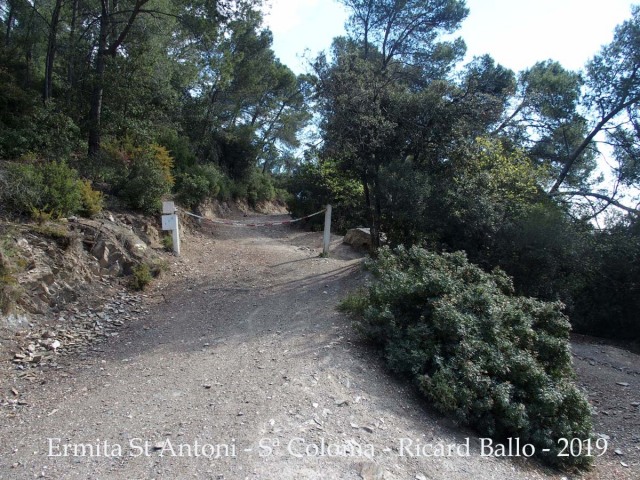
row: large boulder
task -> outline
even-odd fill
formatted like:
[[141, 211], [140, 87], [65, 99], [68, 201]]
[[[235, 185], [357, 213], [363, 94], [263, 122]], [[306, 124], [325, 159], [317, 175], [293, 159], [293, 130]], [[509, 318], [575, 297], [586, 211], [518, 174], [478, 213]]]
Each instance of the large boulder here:
[[347, 231], [347, 232], [343, 240], [344, 243], [350, 245], [354, 247], [359, 248], [372, 249], [372, 240], [371, 233], [369, 228], [355, 228]]

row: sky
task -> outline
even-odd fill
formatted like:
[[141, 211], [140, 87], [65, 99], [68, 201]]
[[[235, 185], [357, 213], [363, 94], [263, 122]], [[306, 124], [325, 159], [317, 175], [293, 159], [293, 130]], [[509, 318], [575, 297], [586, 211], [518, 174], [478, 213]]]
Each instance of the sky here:
[[[559, 61], [566, 69], [579, 70], [603, 46], [612, 40], [614, 27], [631, 16], [631, 6], [640, 0], [611, 0], [590, 2], [585, 0], [466, 0], [470, 13], [457, 33], [465, 40], [468, 49], [467, 58], [488, 53], [499, 63], [517, 72], [529, 67], [539, 61], [550, 59]], [[267, 0], [271, 4], [266, 11], [266, 23], [273, 32], [274, 40], [273, 48], [280, 60], [297, 73], [308, 71], [306, 58], [312, 58], [323, 50], [328, 50], [334, 37], [343, 34], [347, 11], [335, 0]]]

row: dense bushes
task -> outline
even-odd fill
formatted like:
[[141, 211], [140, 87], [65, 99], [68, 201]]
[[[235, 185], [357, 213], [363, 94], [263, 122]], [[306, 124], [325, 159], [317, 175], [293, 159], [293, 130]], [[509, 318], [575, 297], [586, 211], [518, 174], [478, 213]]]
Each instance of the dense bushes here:
[[608, 230], [594, 233], [590, 250], [580, 258], [584, 266], [583, 280], [573, 293], [574, 301], [572, 308], [575, 330], [581, 333], [640, 341], [640, 321], [638, 315], [640, 308], [640, 223], [636, 222], [626, 225], [620, 224]]
[[171, 188], [174, 184], [173, 169], [173, 159], [166, 148], [157, 144], [139, 145], [134, 145], [130, 139], [125, 139], [118, 143], [106, 143], [97, 158], [92, 159], [92, 168], [84, 173], [98, 182], [104, 185], [107, 190], [125, 202], [127, 207], [147, 213], [154, 213], [159, 211], [162, 197], [171, 192]]
[[92, 189], [90, 185], [81, 181], [76, 171], [63, 162], [6, 163], [0, 171], [0, 182], [2, 186], [1, 196], [3, 204], [14, 214], [28, 214], [35, 218], [41, 218], [45, 217], [60, 218], [75, 213], [84, 212], [88, 214], [98, 213], [102, 207], [100, 194]]
[[[299, 165], [287, 182], [287, 189], [290, 194], [288, 201], [288, 208], [294, 217], [301, 217], [323, 209], [329, 203], [335, 207], [332, 223], [332, 230], [342, 233], [348, 229], [365, 223], [365, 211], [362, 205], [362, 201], [364, 197], [362, 185], [359, 181], [345, 177], [343, 173], [338, 170], [336, 163], [330, 160], [319, 162], [306, 162]], [[322, 217], [311, 219], [321, 225]]]
[[239, 199], [246, 199], [253, 208], [261, 201], [271, 201], [277, 198], [273, 177], [254, 170], [246, 180], [232, 180], [217, 167], [213, 164], [193, 165], [177, 176], [176, 191], [177, 200], [183, 205], [193, 208], [208, 198], [226, 201], [232, 198]]
[[378, 261], [369, 263], [376, 280], [365, 293], [357, 294], [345, 303], [347, 308], [359, 316], [363, 332], [372, 340], [381, 345], [390, 368], [413, 379], [421, 392], [440, 410], [454, 416], [460, 423], [473, 426], [482, 434], [501, 439], [516, 437], [523, 443], [532, 443], [538, 451], [550, 449], [543, 457], [549, 463], [567, 468], [583, 468], [591, 464], [588, 457], [558, 457], [560, 438], [589, 438], [591, 430], [590, 410], [587, 402], [571, 381], [573, 375], [568, 340], [570, 326], [558, 303], [547, 303], [529, 298], [514, 296], [511, 279], [498, 270], [490, 274], [469, 263], [463, 253], [440, 255], [415, 247], [409, 250], [400, 248], [393, 253], [387, 249], [381, 250]]
[[207, 164], [203, 165], [195, 165], [188, 168], [177, 176], [176, 191], [177, 200], [182, 204], [191, 208], [195, 207], [208, 198], [218, 198], [221, 200], [228, 200], [231, 195], [231, 180], [213, 164]]

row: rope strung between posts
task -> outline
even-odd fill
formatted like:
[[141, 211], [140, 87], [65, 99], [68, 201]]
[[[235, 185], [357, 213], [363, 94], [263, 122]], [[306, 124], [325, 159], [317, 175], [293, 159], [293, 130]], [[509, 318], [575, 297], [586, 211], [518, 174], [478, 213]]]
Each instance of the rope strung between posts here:
[[185, 214], [214, 224], [232, 227], [266, 227], [291, 224], [325, 213], [326, 209], [314, 213], [300, 218], [282, 221], [274, 222], [250, 223], [237, 222], [229, 220], [215, 220], [200, 216], [181, 209], [176, 209], [176, 210]]

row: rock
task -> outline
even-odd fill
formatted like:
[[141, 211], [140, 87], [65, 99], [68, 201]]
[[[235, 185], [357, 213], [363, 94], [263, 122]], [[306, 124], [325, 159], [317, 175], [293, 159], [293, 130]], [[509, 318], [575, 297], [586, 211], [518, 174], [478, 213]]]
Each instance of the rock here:
[[362, 463], [360, 470], [360, 475], [363, 480], [384, 480], [384, 470], [379, 466], [374, 464], [368, 463]]
[[629, 385], [629, 383], [625, 382], [617, 382], [617, 385], [624, 387], [628, 387]]
[[370, 230], [369, 228], [357, 228], [348, 230], [342, 242], [357, 248], [362, 248], [371, 249], [372, 245], [372, 240]]
[[57, 340], [54, 340], [48, 347], [56, 353], [57, 353], [57, 349], [61, 347], [61, 343]]
[[613, 451], [615, 452], [614, 453], [619, 456], [623, 456], [624, 454], [621, 449], [617, 449]]

